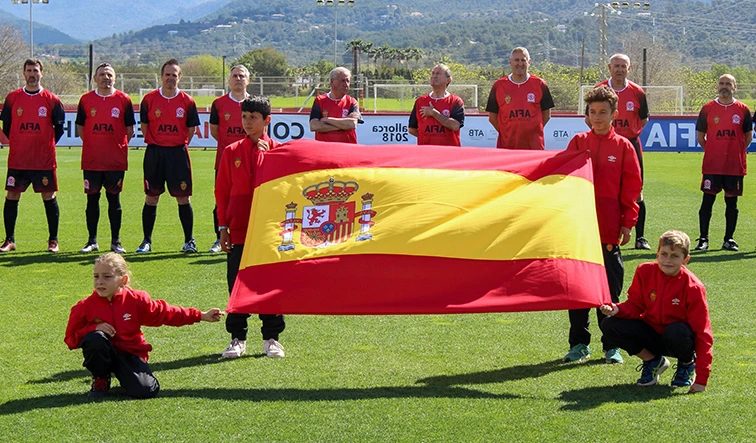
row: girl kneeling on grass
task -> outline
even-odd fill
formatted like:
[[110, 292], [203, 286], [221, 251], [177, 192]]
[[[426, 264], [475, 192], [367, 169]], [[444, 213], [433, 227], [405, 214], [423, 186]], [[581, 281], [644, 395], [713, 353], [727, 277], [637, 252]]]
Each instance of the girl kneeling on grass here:
[[65, 342], [71, 350], [81, 347], [84, 358], [83, 366], [93, 374], [93, 384], [87, 396], [94, 399], [100, 399], [106, 396], [110, 388], [111, 374], [115, 375], [129, 396], [137, 398], [151, 398], [157, 395], [160, 387], [147, 362], [152, 346], [145, 341], [141, 326], [182, 326], [202, 321], [217, 322], [223, 314], [217, 307], [202, 313], [197, 309], [172, 306], [163, 300], [152, 300], [147, 292], [129, 288], [130, 274], [125, 261], [121, 255], [109, 252], [97, 258], [94, 267], [94, 290], [92, 294], [72, 307], [65, 335]]

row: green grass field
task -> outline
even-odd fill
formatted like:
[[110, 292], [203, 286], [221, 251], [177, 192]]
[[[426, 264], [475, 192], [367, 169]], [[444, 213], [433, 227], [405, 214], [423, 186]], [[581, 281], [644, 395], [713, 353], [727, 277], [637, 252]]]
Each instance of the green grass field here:
[[[22, 197], [16, 236], [19, 251], [0, 255], [0, 441], [319, 441], [362, 442], [385, 441], [661, 441], [752, 442], [756, 420], [756, 306], [751, 299], [756, 292], [756, 200], [750, 177], [746, 178], [746, 197], [741, 200], [737, 236], [742, 251], [735, 253], [718, 250], [724, 227], [724, 203], [720, 196], [715, 206], [711, 234], [712, 251], [694, 254], [689, 267], [707, 284], [715, 342], [714, 367], [706, 393], [691, 395], [669, 387], [672, 370], [663, 375], [663, 385], [645, 388], [635, 387], [637, 358], [625, 356], [625, 365], [606, 365], [597, 353], [585, 364], [559, 364], [567, 348], [567, 312], [430, 316], [287, 316], [287, 329], [280, 338], [288, 357], [276, 360], [263, 357], [256, 319], [252, 323], [247, 357], [232, 361], [218, 360], [229, 339], [222, 323], [145, 329], [147, 340], [155, 346], [150, 362], [163, 388], [156, 399], [136, 401], [124, 397], [117, 387], [104, 403], [89, 403], [85, 395], [91, 382], [78, 351], [69, 351], [62, 341], [70, 307], [91, 292], [93, 255], [77, 254], [87, 239], [78, 148], [58, 151], [61, 213], [60, 255], [45, 254], [47, 231], [41, 199], [29, 191]], [[126, 254], [135, 278], [134, 286], [175, 304], [203, 308], [226, 307], [225, 257], [206, 253], [187, 256], [178, 253], [183, 241], [174, 199], [165, 196], [160, 202], [152, 255]], [[647, 237], [655, 238], [668, 228], [683, 229], [696, 238], [701, 154], [647, 153], [646, 162]], [[195, 236], [202, 251], [214, 241], [211, 213], [214, 151], [192, 151], [195, 182]], [[144, 150], [131, 151], [131, 170], [126, 174], [122, 242], [132, 252], [141, 240], [141, 161]], [[653, 259], [653, 253], [625, 249], [625, 290], [638, 263]], [[99, 244], [105, 245], [110, 234], [103, 199]], [[0, 150], [0, 171], [6, 172], [7, 150]], [[598, 327], [593, 323], [595, 353], [598, 347]]]

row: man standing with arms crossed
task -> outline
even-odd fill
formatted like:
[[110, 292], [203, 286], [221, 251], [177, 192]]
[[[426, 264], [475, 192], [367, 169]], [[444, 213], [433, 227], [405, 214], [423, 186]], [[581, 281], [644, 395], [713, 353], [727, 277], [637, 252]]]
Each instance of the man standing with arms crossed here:
[[56, 171], [56, 144], [63, 135], [63, 125], [65, 121], [65, 112], [60, 100], [52, 93], [42, 88], [40, 81], [43, 76], [43, 65], [38, 59], [26, 59], [23, 72], [26, 86], [9, 93], [6, 97], [0, 117], [3, 123], [3, 131], [10, 141], [6, 187], [7, 194], [3, 212], [6, 236], [0, 249], [0, 253], [16, 250], [15, 237], [15, 229], [18, 213], [18, 206], [21, 195], [31, 183], [35, 192], [41, 194], [44, 203], [49, 233], [47, 252], [59, 253], [58, 232], [60, 214], [56, 194], [58, 189]]
[[147, 144], [144, 160], [144, 187], [146, 196], [142, 216], [144, 239], [136, 252], [143, 253], [152, 251], [152, 235], [156, 218], [157, 206], [161, 194], [165, 192], [166, 183], [170, 195], [177, 198], [179, 217], [183, 229], [185, 242], [181, 251], [187, 253], [197, 253], [196, 245], [192, 235], [193, 225], [193, 213], [190, 201], [192, 193], [192, 174], [188, 146], [194, 135], [195, 127], [199, 125], [199, 117], [194, 100], [187, 94], [177, 88], [181, 77], [181, 69], [176, 59], [170, 59], [161, 67], [161, 77], [162, 87], [145, 95], [140, 106], [140, 115], [141, 129]]
[[735, 77], [727, 73], [718, 79], [718, 98], [704, 105], [699, 114], [696, 125], [697, 139], [704, 151], [702, 170], [703, 177], [701, 187], [703, 198], [699, 213], [700, 235], [695, 250], [707, 250], [709, 245], [708, 234], [713, 205], [717, 194], [724, 189], [725, 195], [725, 217], [726, 225], [722, 250], [739, 251], [738, 246], [733, 237], [736, 228], [738, 216], [737, 200], [742, 194], [744, 177], [746, 173], [746, 150], [752, 141], [753, 131], [751, 114], [747, 106], [734, 98], [733, 94], [737, 87]]
[[[250, 73], [244, 65], [236, 65], [231, 68], [228, 81], [231, 90], [229, 94], [223, 96], [213, 101], [209, 120], [211, 136], [217, 140], [217, 146], [215, 166], [216, 177], [222, 155], [225, 147], [244, 138], [246, 134], [242, 126], [242, 119], [241, 102], [248, 97], [247, 88], [250, 82]], [[215, 253], [222, 252], [220, 241], [220, 233], [218, 228], [217, 205], [213, 210], [213, 217], [216, 240], [208, 251]]]
[[79, 102], [76, 121], [77, 128], [83, 143], [81, 165], [84, 181], [84, 191], [87, 196], [86, 221], [89, 237], [86, 245], [78, 252], [83, 253], [98, 251], [97, 232], [100, 213], [99, 202], [102, 188], [105, 188], [108, 205], [108, 214], [111, 230], [111, 251], [121, 254], [125, 253], [119, 238], [122, 216], [122, 210], [120, 200], [125, 172], [128, 168], [128, 141], [133, 137], [135, 121], [133, 105], [130, 96], [114, 88], [115, 71], [109, 63], [103, 63], [97, 67], [94, 78], [98, 88], [82, 96]]
[[332, 142], [357, 143], [356, 130], [356, 125], [361, 122], [358, 103], [354, 98], [348, 95], [351, 81], [351, 73], [346, 67], [336, 67], [329, 74], [330, 91], [317, 97], [313, 104], [310, 115], [310, 130], [315, 133], [315, 139], [319, 141]]
[[496, 148], [503, 149], [522, 149], [541, 150], [545, 149], [544, 134], [544, 127], [551, 117], [551, 109], [555, 105], [546, 82], [528, 72], [531, 61], [528, 50], [523, 47], [517, 47], [512, 50], [509, 61], [512, 69], [511, 74], [496, 81], [491, 90], [486, 109], [489, 114], [489, 121], [498, 133]]
[[452, 80], [450, 68], [444, 64], [438, 64], [431, 70], [430, 83], [433, 91], [426, 95], [419, 97], [416, 101], [409, 119], [408, 132], [417, 138], [418, 145], [432, 145], [461, 146], [460, 135], [460, 129], [464, 124], [464, 103], [460, 97], [449, 93], [447, 89]]
[[[630, 60], [627, 55], [618, 53], [611, 57], [609, 65], [610, 79], [601, 82], [595, 86], [607, 85], [612, 88], [619, 97], [618, 108], [618, 117], [612, 122], [617, 134], [625, 137], [633, 144], [639, 162], [642, 179], [644, 174], [642, 147], [639, 137], [649, 118], [649, 112], [645, 92], [639, 85], [627, 79], [631, 66]], [[635, 249], [649, 250], [652, 248], [644, 237], [646, 214], [646, 207], [642, 191], [638, 200], [639, 209], [638, 220], [635, 227], [636, 233]], [[591, 127], [589, 116], [586, 107], [586, 124]]]

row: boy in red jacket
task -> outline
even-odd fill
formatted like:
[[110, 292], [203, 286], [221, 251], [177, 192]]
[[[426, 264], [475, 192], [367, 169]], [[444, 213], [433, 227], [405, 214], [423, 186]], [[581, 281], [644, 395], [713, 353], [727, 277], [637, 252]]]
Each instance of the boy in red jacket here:
[[94, 292], [88, 297], [78, 302], [71, 310], [64, 341], [71, 350], [81, 347], [84, 358], [83, 365], [93, 374], [94, 380], [88, 396], [93, 399], [102, 399], [110, 390], [111, 373], [115, 375], [129, 396], [137, 398], [151, 398], [157, 395], [160, 387], [147, 362], [152, 346], [145, 341], [141, 326], [183, 326], [201, 321], [218, 322], [222, 313], [217, 307], [202, 313], [194, 308], [185, 308], [169, 305], [163, 300], [152, 300], [147, 292], [129, 288], [130, 275], [125, 261], [121, 255], [111, 252], [97, 258], [94, 267]]
[[[229, 293], [231, 293], [241, 262], [251, 209], [254, 187], [255, 169], [260, 159], [259, 152], [278, 147], [281, 144], [271, 139], [264, 131], [270, 123], [271, 104], [265, 96], [253, 96], [247, 98], [241, 103], [242, 125], [247, 137], [230, 145], [225, 148], [218, 166], [215, 189], [215, 194], [220, 236], [221, 249], [228, 254], [227, 267], [227, 281]], [[246, 344], [249, 314], [241, 314], [229, 313], [226, 318], [226, 329], [231, 334], [232, 340], [222, 354], [222, 358], [238, 358], [246, 352]], [[284, 357], [284, 349], [278, 341], [279, 335], [285, 328], [284, 316], [274, 314], [260, 314], [259, 317], [262, 322], [263, 350], [268, 357]]]
[[[705, 391], [711, 369], [713, 339], [705, 288], [698, 278], [684, 266], [689, 261], [690, 239], [684, 232], [671, 230], [664, 233], [659, 240], [656, 262], [644, 263], [638, 266], [628, 293], [628, 299], [625, 303], [600, 306], [601, 311], [609, 316], [600, 324], [604, 335], [631, 355], [636, 355], [643, 360], [641, 377], [637, 381], [638, 386], [650, 386], [658, 383], [659, 377], [670, 365], [664, 354], [678, 358], [676, 373], [671, 383], [673, 387], [689, 387], [689, 393]], [[691, 384], [690, 377], [695, 369], [696, 375], [695, 382]]]
[[[624, 276], [624, 268], [619, 246], [627, 243], [631, 237], [631, 231], [637, 220], [639, 207], [636, 202], [641, 192], [642, 184], [639, 163], [633, 146], [628, 140], [615, 132], [612, 123], [618, 114], [617, 107], [618, 97], [612, 89], [606, 86], [601, 86], [587, 92], [585, 98], [592, 130], [575, 135], [566, 148], [591, 152], [597, 217], [604, 262], [612, 301], [618, 303]], [[570, 351], [563, 357], [564, 362], [581, 361], [590, 357], [589, 309], [569, 310], [570, 327], [569, 336]], [[602, 337], [604, 356], [606, 363], [623, 363], [622, 358], [617, 348], [606, 337]], [[606, 317], [597, 310], [598, 325]]]

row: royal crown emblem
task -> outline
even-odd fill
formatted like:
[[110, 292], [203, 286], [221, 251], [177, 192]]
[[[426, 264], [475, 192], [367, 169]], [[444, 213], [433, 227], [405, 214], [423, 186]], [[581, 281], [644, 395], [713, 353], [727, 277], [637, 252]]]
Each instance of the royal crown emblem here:
[[90, 116], [92, 117], [96, 117], [97, 112], [96, 108], [91, 108], [90, 112]]
[[19, 117], [23, 115], [23, 108], [19, 107], [16, 112]]
[[349, 201], [359, 188], [359, 184], [354, 181], [342, 181], [330, 176], [330, 180], [307, 186], [302, 192], [302, 196], [313, 204], [303, 207], [301, 218], [297, 218], [297, 203], [291, 202], [285, 206], [286, 219], [280, 222], [282, 241], [278, 251], [288, 251], [296, 249], [293, 240], [294, 231], [299, 227], [297, 223], [301, 224], [300, 242], [303, 246], [313, 248], [324, 248], [329, 246], [346, 242], [352, 237], [356, 220], [360, 227], [356, 242], [373, 239], [370, 229], [375, 223], [371, 220], [377, 213], [372, 210], [373, 194], [367, 193], [361, 196], [362, 206], [361, 211], [356, 211], [356, 201]]
[[162, 112], [159, 108], [155, 110], [155, 116], [156, 118], [160, 118], [162, 114]]
[[231, 116], [232, 115], [228, 112], [227, 111], [224, 115], [224, 120], [226, 121], [230, 120]]

